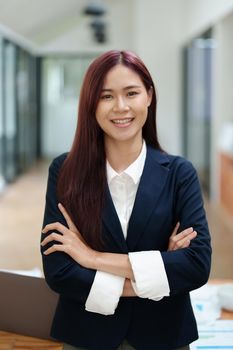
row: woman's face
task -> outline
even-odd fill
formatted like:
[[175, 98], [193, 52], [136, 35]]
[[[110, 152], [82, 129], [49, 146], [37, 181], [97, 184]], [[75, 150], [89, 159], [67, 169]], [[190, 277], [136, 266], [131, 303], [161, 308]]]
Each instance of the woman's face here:
[[96, 111], [96, 120], [103, 131], [105, 136], [105, 141], [133, 141], [142, 139], [142, 128], [147, 119], [148, 107], [150, 105], [152, 97], [152, 89], [148, 93], [140, 77], [137, 73], [123, 65], [119, 64], [110, 70], [106, 76]]

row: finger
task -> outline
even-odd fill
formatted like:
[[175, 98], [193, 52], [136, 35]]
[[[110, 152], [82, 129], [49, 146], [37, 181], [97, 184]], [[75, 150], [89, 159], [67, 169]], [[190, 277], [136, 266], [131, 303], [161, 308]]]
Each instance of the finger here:
[[186, 236], [183, 240], [184, 242], [188, 240], [190, 241], [194, 239], [197, 235], [197, 233], [198, 232], [194, 231], [192, 232]]
[[[178, 249], [180, 248], [180, 244], [177, 245], [177, 241], [178, 242], [182, 239], [188, 235], [192, 232], [193, 232], [193, 228], [191, 227], [187, 229], [186, 229], [178, 234], [174, 235], [172, 234], [169, 239], [169, 243], [168, 250], [173, 250]], [[178, 229], [175, 228], [173, 232], [176, 230], [176, 233]], [[179, 225], [177, 225], [178, 227], [180, 226], [180, 223], [178, 223]]]
[[66, 226], [65, 226], [58, 222], [56, 222], [48, 224], [43, 228], [42, 233], [47, 233], [47, 232], [52, 230], [56, 230], [64, 234], [68, 231], [69, 231]]
[[188, 242], [188, 246], [190, 245], [191, 241], [192, 240], [197, 236], [197, 232], [195, 231], [192, 232], [187, 236], [183, 238], [176, 242], [175, 243], [174, 247], [172, 248], [178, 249], [183, 248], [187, 246], [187, 242]]
[[52, 233], [45, 238], [41, 243], [41, 246], [44, 246], [48, 244], [49, 242], [56, 241], [63, 243], [64, 239], [64, 237], [60, 234], [58, 234], [54, 232]]
[[197, 235], [197, 231], [193, 231], [193, 232], [189, 234], [186, 238], [188, 238], [190, 241], [194, 239], [194, 237], [195, 239]]
[[63, 252], [65, 251], [64, 246], [65, 245], [59, 244], [55, 244], [43, 252], [44, 255], [48, 255], [50, 254], [58, 251]]
[[180, 222], [177, 222], [177, 223], [173, 231], [172, 232], [172, 233], [170, 237], [174, 237], [177, 233], [180, 226]]
[[174, 242], [176, 242], [186, 237], [193, 232], [193, 227], [189, 227], [191, 228], [188, 228], [179, 233], [175, 236], [173, 238]]
[[75, 225], [71, 219], [69, 215], [64, 206], [60, 203], [58, 205], [59, 209], [63, 215], [67, 223], [67, 224], [71, 231], [72, 230], [74, 232], [78, 231]]
[[188, 248], [191, 242], [189, 239], [187, 239], [182, 246], [182, 248]]
[[85, 241], [77, 228], [70, 217], [64, 206], [60, 203], [59, 202], [58, 206], [64, 217], [70, 230], [75, 233], [76, 233], [79, 238], [84, 242], [85, 242]]

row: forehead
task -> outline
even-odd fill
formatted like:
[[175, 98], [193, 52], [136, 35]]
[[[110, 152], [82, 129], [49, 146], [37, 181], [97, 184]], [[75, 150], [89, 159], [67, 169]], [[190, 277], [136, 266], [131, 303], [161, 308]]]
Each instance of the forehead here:
[[123, 65], [119, 64], [110, 69], [110, 70], [107, 74], [104, 81], [104, 88], [115, 89], [113, 88], [128, 86], [133, 85], [137, 85], [144, 86], [142, 81], [140, 77], [136, 72], [129, 68]]

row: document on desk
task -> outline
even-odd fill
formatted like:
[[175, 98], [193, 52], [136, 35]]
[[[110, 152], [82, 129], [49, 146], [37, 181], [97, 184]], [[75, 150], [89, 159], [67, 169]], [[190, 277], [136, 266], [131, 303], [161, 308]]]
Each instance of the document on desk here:
[[227, 349], [233, 349], [233, 320], [217, 320], [210, 325], [204, 325], [198, 326], [199, 338], [197, 341], [193, 342], [190, 346], [190, 350], [199, 350], [204, 349], [211, 350], [216, 349], [220, 350]]
[[0, 269], [0, 272], [6, 272], [15, 274], [19, 275], [35, 277], [43, 277], [43, 273], [42, 272], [40, 269], [41, 268], [36, 267], [35, 268], [28, 270], [20, 270], [4, 269]]

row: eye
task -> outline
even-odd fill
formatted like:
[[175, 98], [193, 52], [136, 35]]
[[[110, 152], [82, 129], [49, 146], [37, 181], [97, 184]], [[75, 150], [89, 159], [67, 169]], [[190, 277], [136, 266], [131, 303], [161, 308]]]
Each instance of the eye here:
[[130, 97], [137, 95], [139, 93], [136, 91], [129, 91], [127, 95]]
[[101, 98], [101, 99], [106, 100], [110, 100], [112, 97], [112, 95], [108, 94], [104, 94], [106, 95], [102, 95]]

